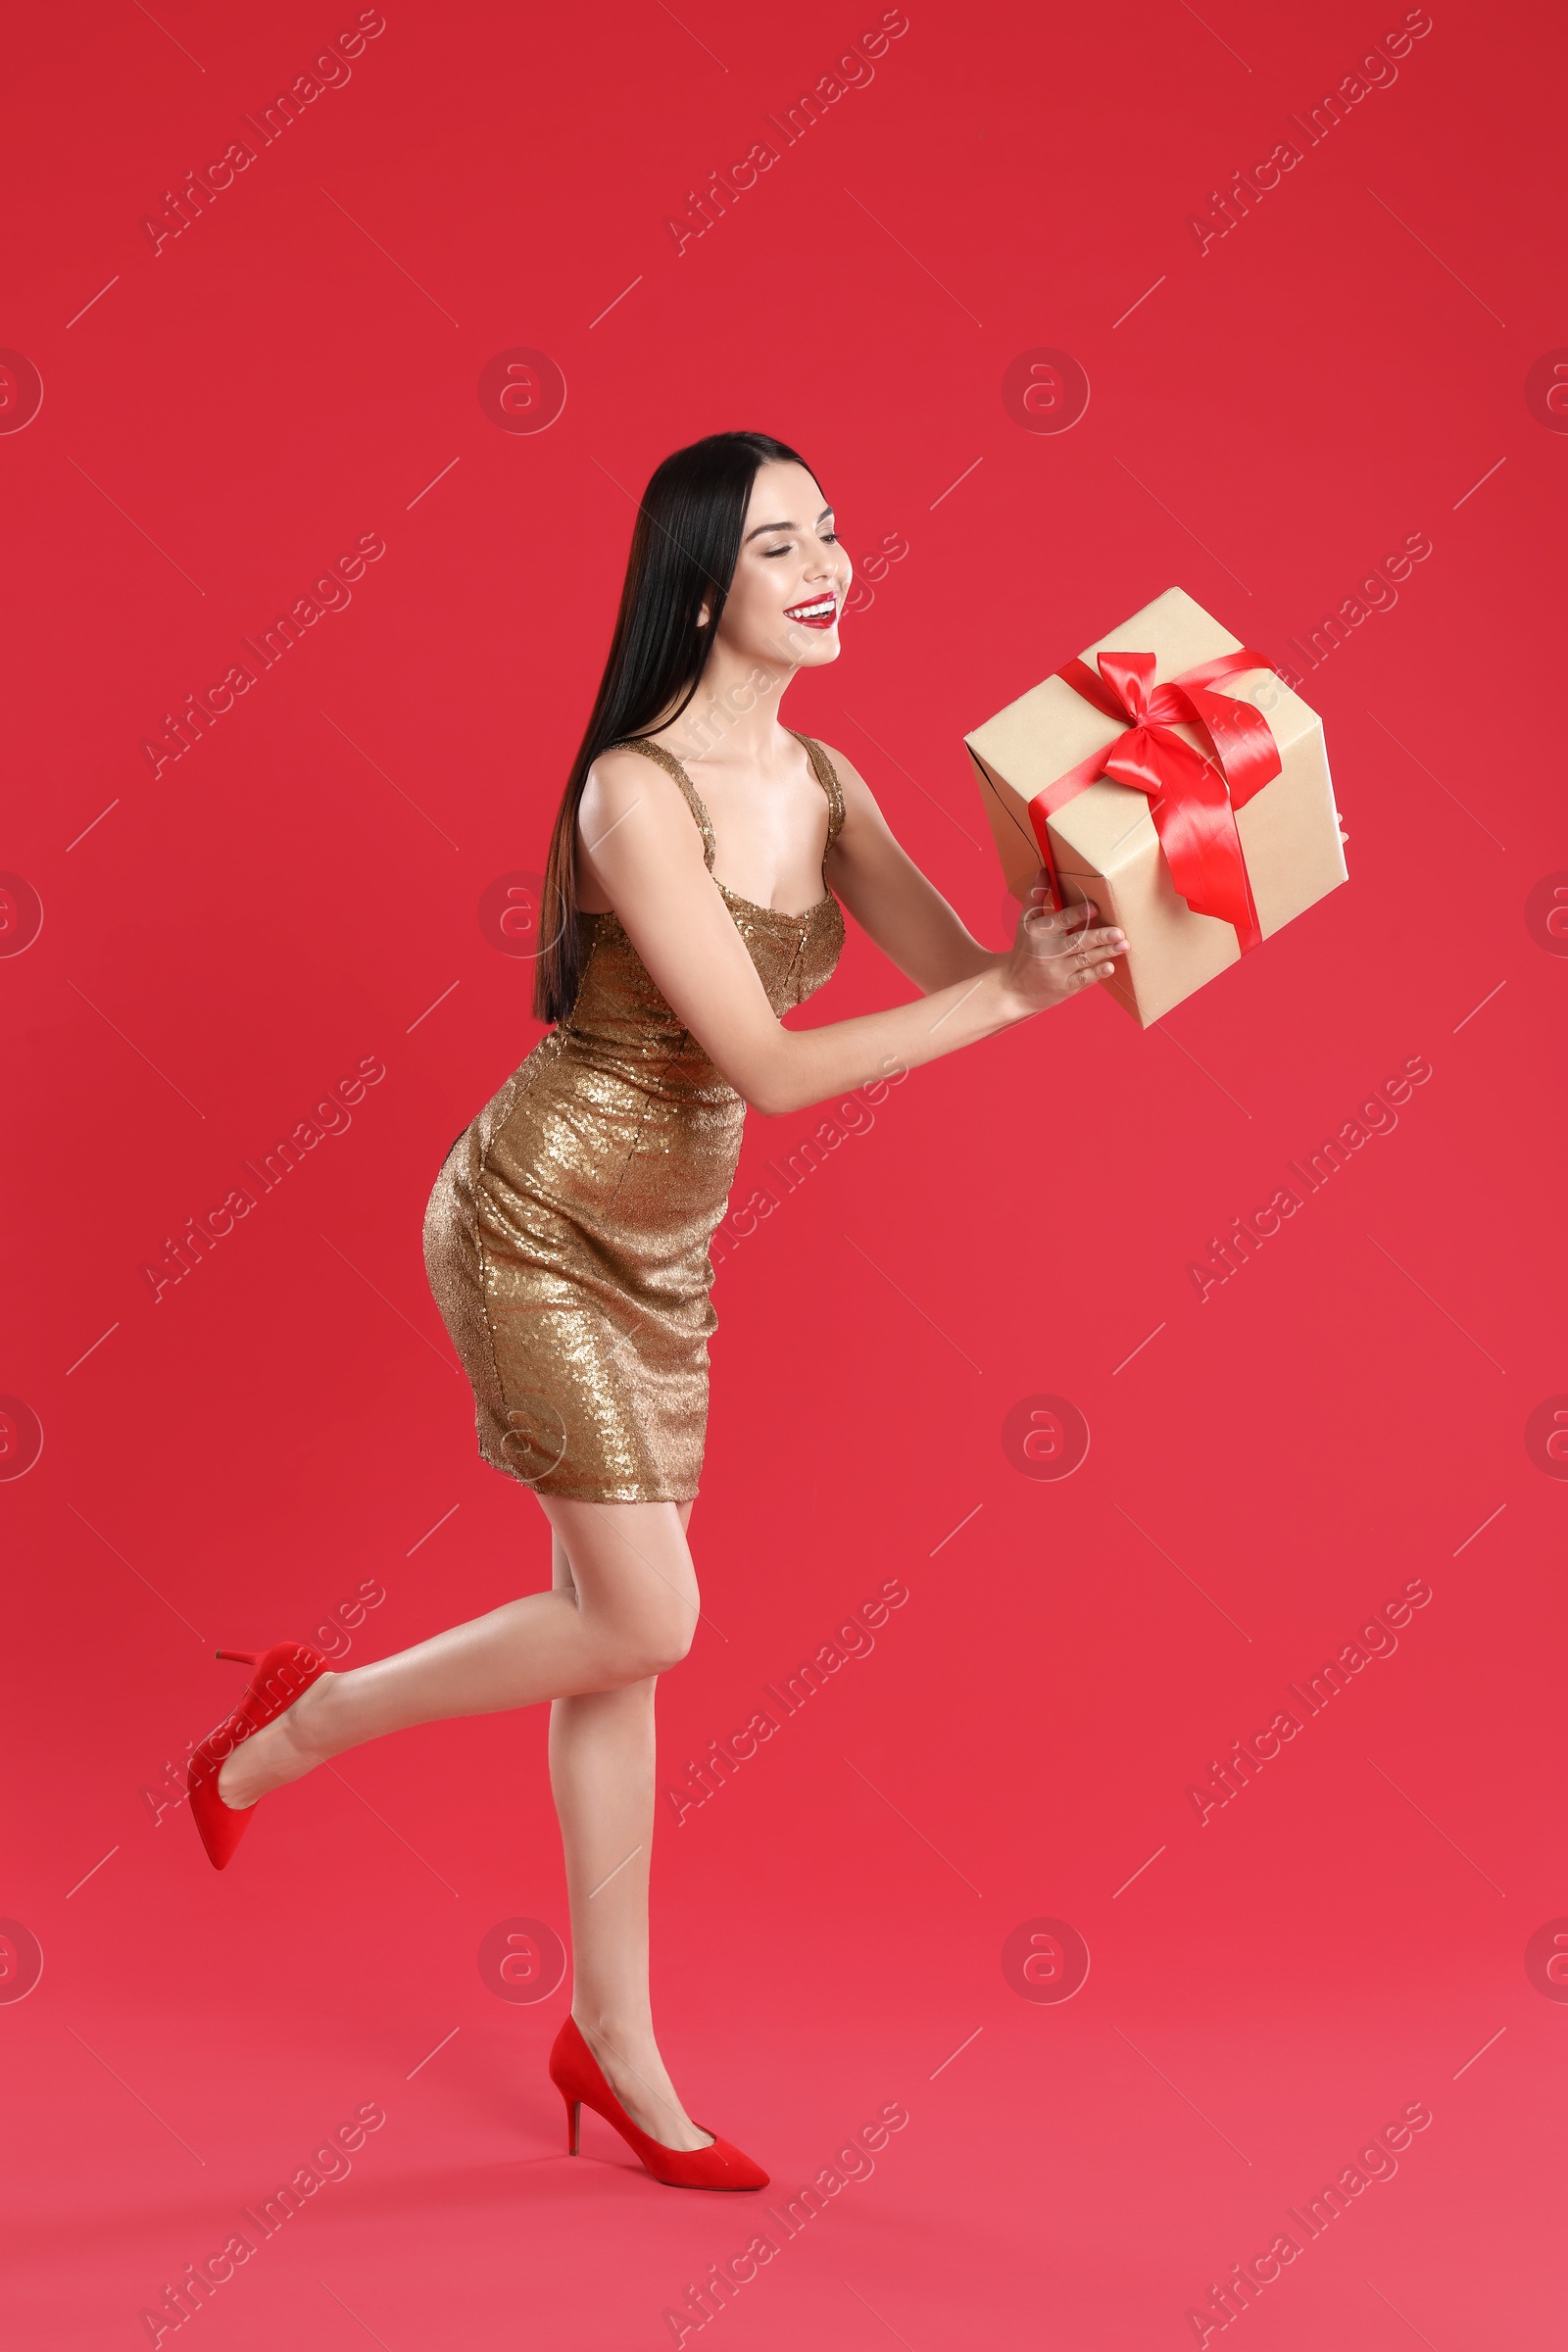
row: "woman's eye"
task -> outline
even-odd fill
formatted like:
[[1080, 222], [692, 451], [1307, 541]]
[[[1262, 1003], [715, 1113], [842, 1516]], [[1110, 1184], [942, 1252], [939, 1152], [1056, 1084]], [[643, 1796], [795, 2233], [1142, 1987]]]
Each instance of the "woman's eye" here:
[[779, 546], [764, 551], [763, 560], [770, 560], [788, 554], [790, 550], [790, 543], [785, 543]]

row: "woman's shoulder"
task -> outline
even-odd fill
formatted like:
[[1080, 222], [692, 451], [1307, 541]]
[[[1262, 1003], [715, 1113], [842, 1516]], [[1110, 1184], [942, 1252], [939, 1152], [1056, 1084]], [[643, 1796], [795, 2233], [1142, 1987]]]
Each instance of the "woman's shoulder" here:
[[[597, 753], [584, 778], [584, 799], [592, 797], [612, 806], [610, 813], [616, 813], [646, 793], [663, 764], [657, 746], [640, 750], [634, 742], [623, 741]], [[675, 791], [672, 777], [667, 789]]]
[[851, 757], [837, 746], [820, 737], [808, 736], [803, 734], [800, 739], [807, 744], [814, 744], [818, 752], [825, 756], [840, 776], [857, 774]]
[[596, 755], [588, 772], [604, 775], [635, 777], [646, 773], [649, 762], [648, 754], [634, 740], [624, 739], [602, 750]]
[[643, 751], [628, 743], [613, 745], [596, 756], [585, 776], [579, 813], [585, 840], [603, 840], [637, 808], [644, 812], [623, 841], [630, 848], [633, 837], [644, 838], [651, 820], [655, 839], [664, 843], [678, 836], [683, 854], [687, 838], [696, 839], [700, 858], [707, 844], [693, 830], [694, 809], [689, 790], [683, 787], [672, 758], [667, 767], [656, 744]]
[[870, 799], [869, 790], [851, 758], [836, 746], [820, 738], [802, 738], [808, 742], [812, 742], [828, 763], [843, 802], [846, 819], [851, 815], [857, 803], [863, 804]]

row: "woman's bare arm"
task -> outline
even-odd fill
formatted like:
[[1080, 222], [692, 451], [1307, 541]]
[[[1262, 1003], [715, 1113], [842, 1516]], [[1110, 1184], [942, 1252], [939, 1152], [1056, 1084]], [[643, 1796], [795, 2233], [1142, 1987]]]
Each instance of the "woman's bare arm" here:
[[1003, 960], [970, 934], [958, 915], [896, 839], [868, 786], [844, 754], [824, 745], [840, 780], [846, 814], [828, 860], [828, 876], [834, 891], [861, 928], [890, 960], [926, 995], [959, 980], [967, 980]]
[[787, 1031], [774, 1015], [749, 953], [705, 864], [701, 837], [676, 783], [638, 753], [618, 751], [603, 755], [590, 771], [581, 803], [581, 829], [588, 859], [657, 988], [726, 1079], [763, 1115], [781, 1115], [872, 1081], [893, 1069], [916, 1067], [1006, 1028], [1090, 984], [1124, 944], [1120, 932], [1083, 928], [1091, 910], [1078, 906], [1062, 917], [1039, 913], [1040, 886], [1010, 952], [984, 956], [983, 968], [934, 989], [918, 1001], [805, 1031]]

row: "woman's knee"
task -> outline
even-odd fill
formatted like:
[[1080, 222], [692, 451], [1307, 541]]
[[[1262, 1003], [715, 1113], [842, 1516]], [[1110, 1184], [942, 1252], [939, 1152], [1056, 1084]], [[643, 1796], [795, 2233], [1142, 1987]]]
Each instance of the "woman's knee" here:
[[578, 1607], [595, 1640], [609, 1687], [643, 1680], [669, 1670], [689, 1652], [699, 1613], [696, 1585], [679, 1506], [668, 1503], [609, 1506], [559, 1502], [549, 1512], [559, 1552], [558, 1581], [562, 1567], [573, 1580]]
[[618, 1679], [624, 1682], [643, 1680], [670, 1671], [689, 1653], [695, 1630], [697, 1610], [673, 1604], [665, 1608], [639, 1614], [635, 1620], [620, 1629], [613, 1646], [617, 1657]]
[[659, 1674], [671, 1670], [685, 1658], [691, 1649], [696, 1628], [696, 1612], [693, 1610], [670, 1618], [654, 1647], [655, 1659], [651, 1670]]

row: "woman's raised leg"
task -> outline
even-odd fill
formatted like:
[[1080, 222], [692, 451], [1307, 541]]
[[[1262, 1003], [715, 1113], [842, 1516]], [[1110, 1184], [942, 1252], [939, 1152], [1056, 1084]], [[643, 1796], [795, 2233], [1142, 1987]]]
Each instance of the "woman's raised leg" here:
[[[654, 2037], [649, 1980], [648, 1889], [655, 1812], [655, 1676], [619, 1688], [558, 1697], [551, 1710], [550, 1769], [565, 1858], [573, 1950], [572, 2015], [617, 2098], [640, 2128], [667, 2146], [691, 2150], [709, 2144], [710, 2135], [692, 2123], [673, 2088]], [[580, 1504], [549, 1509], [555, 1530], [554, 1572], [557, 1591], [575, 1590], [574, 1566], [581, 1561], [591, 1579], [594, 1561], [620, 1542], [619, 1506]], [[692, 1503], [674, 1504], [683, 1541]]]
[[566, 1504], [550, 1497], [546, 1512], [582, 1514], [571, 1522], [574, 1576], [571, 1586], [529, 1594], [384, 1659], [341, 1674], [326, 1672], [288, 1710], [234, 1750], [222, 1766], [218, 1788], [224, 1803], [240, 1810], [332, 1756], [397, 1729], [440, 1719], [505, 1710], [566, 1695], [637, 1685], [677, 1662], [688, 1649], [699, 1612], [696, 1580], [675, 1503]]

